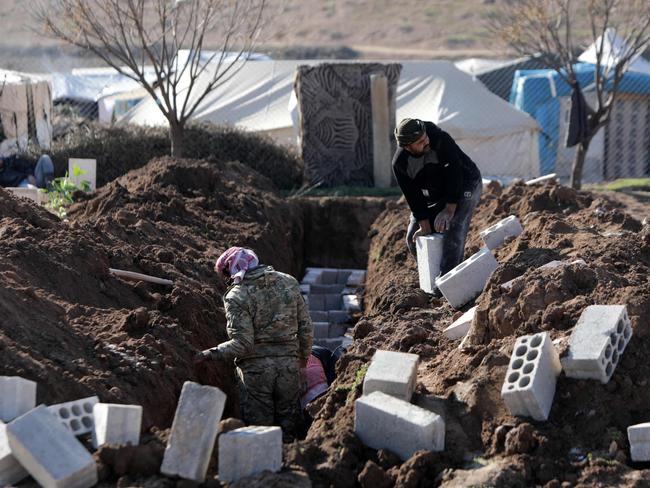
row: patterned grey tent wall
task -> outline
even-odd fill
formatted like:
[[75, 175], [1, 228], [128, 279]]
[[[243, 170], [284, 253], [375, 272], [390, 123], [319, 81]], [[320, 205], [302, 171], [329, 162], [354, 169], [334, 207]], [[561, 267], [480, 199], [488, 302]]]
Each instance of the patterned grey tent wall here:
[[394, 118], [396, 89], [402, 65], [398, 64], [364, 63], [324, 64], [316, 66], [300, 66], [297, 70], [295, 85], [300, 119], [302, 157], [304, 161], [306, 179], [313, 184], [320, 183], [324, 186], [346, 185], [373, 186], [373, 151], [370, 74], [383, 74], [387, 78], [389, 103], [392, 115], [391, 126], [395, 124]]

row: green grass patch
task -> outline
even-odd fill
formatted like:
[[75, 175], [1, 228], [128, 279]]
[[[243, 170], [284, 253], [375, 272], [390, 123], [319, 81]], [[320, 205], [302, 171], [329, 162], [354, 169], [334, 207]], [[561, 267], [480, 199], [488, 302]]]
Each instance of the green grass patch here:
[[595, 191], [650, 191], [650, 178], [626, 178], [624, 179], [619, 179], [609, 182], [591, 185], [587, 185], [587, 189]]

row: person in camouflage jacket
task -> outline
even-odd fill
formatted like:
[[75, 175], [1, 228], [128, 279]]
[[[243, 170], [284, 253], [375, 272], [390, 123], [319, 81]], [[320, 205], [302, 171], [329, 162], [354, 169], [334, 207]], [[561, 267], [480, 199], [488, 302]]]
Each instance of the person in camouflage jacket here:
[[310, 354], [313, 340], [313, 327], [305, 301], [302, 297], [297, 280], [291, 276], [277, 271], [270, 266], [260, 265], [254, 252], [243, 248], [230, 248], [217, 261], [215, 270], [225, 278], [234, 281], [223, 298], [227, 323], [227, 333], [230, 340], [199, 353], [197, 360], [213, 359], [235, 361], [240, 392], [240, 401], [243, 420], [250, 425], [281, 425], [284, 441], [292, 441], [300, 420], [300, 369], [305, 367]]

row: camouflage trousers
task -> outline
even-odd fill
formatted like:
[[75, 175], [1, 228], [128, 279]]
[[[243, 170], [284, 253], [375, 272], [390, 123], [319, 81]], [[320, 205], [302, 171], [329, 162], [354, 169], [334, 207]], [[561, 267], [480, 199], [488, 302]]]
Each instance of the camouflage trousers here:
[[300, 422], [301, 411], [299, 402], [300, 394], [300, 386], [298, 360], [296, 357], [268, 357], [248, 359], [238, 364], [237, 372], [240, 395], [241, 414], [245, 423], [249, 425], [279, 425], [282, 429], [284, 442], [290, 442], [295, 438]]

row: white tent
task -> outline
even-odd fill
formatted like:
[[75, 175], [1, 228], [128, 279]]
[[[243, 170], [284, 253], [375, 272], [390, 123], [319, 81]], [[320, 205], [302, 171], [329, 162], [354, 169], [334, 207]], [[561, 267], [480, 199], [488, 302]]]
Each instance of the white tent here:
[[[463, 149], [477, 162], [484, 175], [529, 178], [539, 176], [539, 159], [537, 145], [539, 127], [531, 117], [513, 107], [447, 61], [404, 61], [397, 92], [397, 120], [406, 117], [415, 117], [435, 122], [452, 135]], [[266, 133], [280, 142], [296, 144], [295, 131], [289, 106], [296, 69], [299, 65], [315, 65], [326, 61], [318, 60], [291, 60], [287, 61], [259, 61], [244, 64], [237, 74], [206, 97], [200, 104], [193, 117], [193, 121], [204, 121], [235, 126], [244, 130]], [[141, 125], [164, 126], [168, 123], [151, 98], [144, 100], [125, 115], [119, 123], [133, 123]], [[206, 81], [200, 80], [193, 93], [198, 93]]]
[[[578, 61], [596, 64], [596, 55], [601, 42], [603, 42], [602, 57], [601, 64], [608, 67], [613, 67], [621, 58], [629, 52], [629, 47], [622, 38], [617, 35], [614, 29], [608, 28], [604, 34], [604, 43], [602, 39], [603, 36], [599, 36], [596, 41], [589, 46], [578, 58]], [[643, 73], [650, 74], [650, 63], [639, 54], [632, 59], [629, 66], [629, 70]]]

